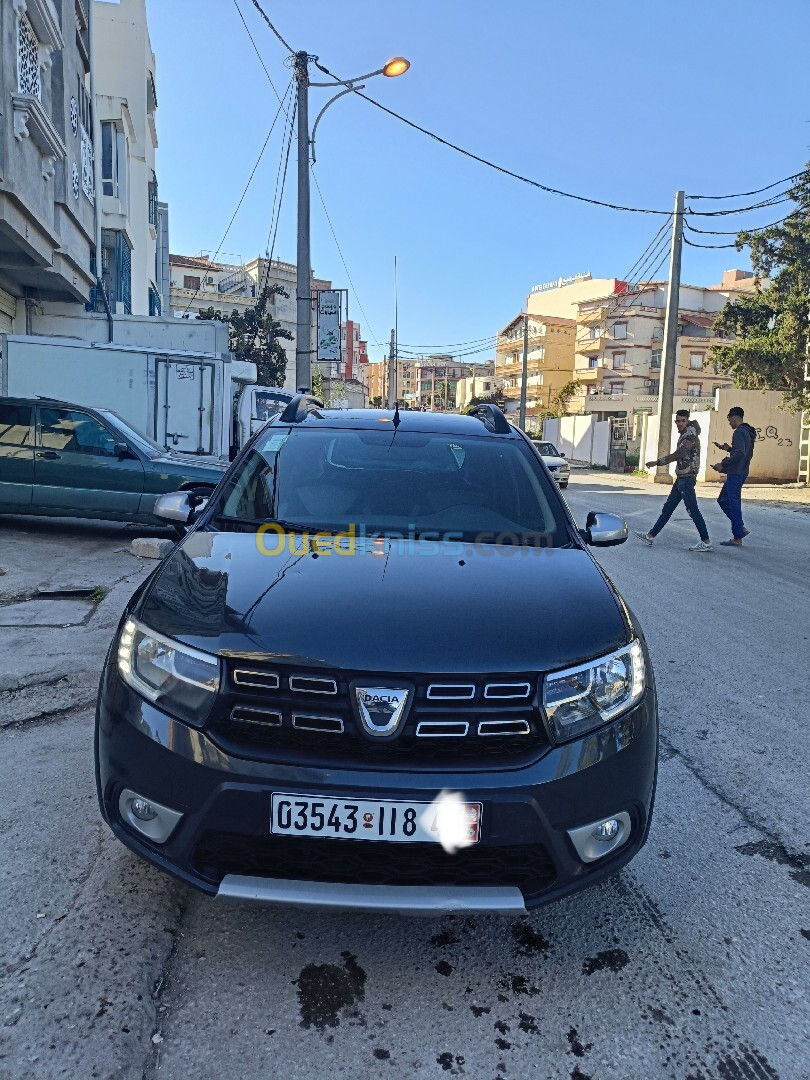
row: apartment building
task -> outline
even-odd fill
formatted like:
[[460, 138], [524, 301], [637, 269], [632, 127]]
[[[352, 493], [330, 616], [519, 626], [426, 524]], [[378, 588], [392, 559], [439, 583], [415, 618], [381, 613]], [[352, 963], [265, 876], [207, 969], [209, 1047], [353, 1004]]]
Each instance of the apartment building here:
[[[505, 399], [507, 413], [518, 412], [521, 397], [524, 335], [524, 326], [528, 318], [528, 344], [526, 389], [527, 415], [535, 416], [550, 406], [555, 394], [574, 379], [576, 324], [574, 319], [552, 316], [531, 315], [525, 312], [516, 316], [497, 336], [495, 367], [495, 374], [501, 382], [501, 391]], [[575, 400], [568, 411], [575, 411], [578, 405]]]
[[357, 378], [361, 365], [368, 364], [367, 342], [362, 339], [360, 325], [357, 321], [347, 319], [341, 325], [341, 362], [345, 379]]
[[[92, 0], [94, 24], [93, 60], [97, 110], [100, 127], [102, 276], [113, 311], [126, 314], [157, 316], [168, 313], [168, 207], [159, 201], [156, 169], [157, 131], [156, 60], [150, 43], [145, 0]], [[96, 298], [95, 309], [102, 310], [101, 298]]]
[[[617, 292], [577, 304], [575, 376], [583, 391], [582, 407], [585, 412], [598, 414], [600, 419], [657, 412], [664, 343], [664, 325], [668, 283], [661, 281], [626, 286]], [[753, 288], [753, 276], [743, 271], [728, 271], [719, 285], [707, 287], [681, 285], [679, 299], [675, 408], [713, 404], [715, 390], [731, 385], [730, 379], [710, 369], [709, 356], [711, 346], [721, 339], [711, 330], [716, 315], [734, 295]]]
[[[255, 304], [263, 288], [279, 284], [287, 295], [270, 292], [268, 299], [268, 310], [293, 337], [280, 341], [288, 359], [284, 388], [295, 390], [295, 347], [297, 327], [296, 290], [297, 271], [295, 264], [258, 257], [245, 264], [213, 263], [208, 255], [190, 256], [170, 253], [170, 306], [174, 317], [194, 319], [199, 311], [211, 308], [220, 310], [226, 319], [235, 310], [242, 313]], [[311, 283], [312, 293], [332, 289], [331, 281], [313, 276]], [[313, 304], [312, 325], [312, 340], [317, 341], [317, 306]], [[325, 377], [339, 377], [337, 362], [334, 371], [325, 370]]]
[[34, 310], [44, 302], [82, 304], [89, 300], [94, 281], [91, 264], [95, 224], [95, 200], [91, 105], [89, 95], [89, 25], [87, 0], [2, 0], [0, 7], [0, 265], [0, 331], [29, 331]]
[[458, 380], [456, 391], [456, 409], [460, 412], [464, 411], [470, 404], [474, 397], [485, 397], [499, 394], [501, 381], [495, 377], [495, 366], [494, 361], [475, 365], [473, 374]]

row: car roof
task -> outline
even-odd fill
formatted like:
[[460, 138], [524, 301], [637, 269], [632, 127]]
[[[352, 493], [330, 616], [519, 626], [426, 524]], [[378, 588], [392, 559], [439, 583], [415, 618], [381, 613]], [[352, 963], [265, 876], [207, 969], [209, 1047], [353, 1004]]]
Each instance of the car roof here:
[[[398, 431], [412, 431], [471, 436], [484, 436], [519, 439], [520, 435], [517, 429], [511, 428], [509, 432], [494, 433], [476, 416], [437, 412], [425, 412], [413, 410], [401, 410], [399, 414]], [[311, 409], [294, 426], [298, 428], [379, 429], [382, 424], [389, 425], [393, 423], [395, 412], [389, 409], [320, 409]], [[282, 420], [280, 413], [269, 420], [266, 426], [289, 426], [291, 422]]]
[[[14, 396], [0, 396], [0, 402], [17, 404], [34, 405], [57, 406], [61, 408], [85, 410], [93, 411], [102, 407], [96, 407], [83, 405], [45, 396], [35, 396], [26, 397]], [[101, 409], [101, 411], [110, 411]]]

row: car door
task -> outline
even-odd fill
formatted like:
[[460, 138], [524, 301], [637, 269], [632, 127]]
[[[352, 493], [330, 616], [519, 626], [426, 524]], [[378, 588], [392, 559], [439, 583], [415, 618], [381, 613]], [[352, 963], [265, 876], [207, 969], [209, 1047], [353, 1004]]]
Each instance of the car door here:
[[34, 406], [13, 402], [0, 402], [0, 507], [12, 511], [31, 506], [34, 477]]
[[38, 409], [37, 440], [34, 463], [34, 502], [42, 507], [43, 514], [50, 509], [79, 516], [125, 516], [137, 513], [143, 486], [143, 465], [131, 450], [125, 458], [116, 455], [116, 447], [122, 440], [91, 414], [79, 410], [40, 405]]

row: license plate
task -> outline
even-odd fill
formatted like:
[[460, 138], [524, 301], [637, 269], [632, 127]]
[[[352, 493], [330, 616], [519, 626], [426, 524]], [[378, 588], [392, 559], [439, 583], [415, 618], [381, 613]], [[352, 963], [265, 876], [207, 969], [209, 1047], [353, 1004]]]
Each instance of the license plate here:
[[476, 843], [480, 840], [482, 803], [458, 803], [453, 809], [449, 821], [443, 808], [434, 803], [406, 802], [396, 801], [327, 799], [299, 794], [273, 793], [270, 831], [275, 835], [310, 836], [343, 839], [395, 842], [440, 843], [452, 834], [450, 841], [461, 847]]

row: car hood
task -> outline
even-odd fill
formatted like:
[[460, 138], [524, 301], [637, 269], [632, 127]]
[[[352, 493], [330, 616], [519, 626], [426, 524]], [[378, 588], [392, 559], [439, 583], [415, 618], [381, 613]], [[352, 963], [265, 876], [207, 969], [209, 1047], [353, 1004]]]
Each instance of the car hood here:
[[185, 469], [191, 468], [215, 470], [223, 474], [228, 467], [228, 463], [202, 457], [197, 455], [181, 453], [172, 453], [168, 451], [150, 460], [159, 465], [173, 465]]
[[547, 467], [558, 467], [564, 465], [568, 465], [567, 459], [555, 456], [543, 456], [543, 460]]
[[488, 671], [509, 672], [557, 669], [618, 648], [630, 639], [623, 607], [590, 555], [582, 549], [498, 549], [484, 545], [424, 543], [409, 551], [395, 541], [357, 541], [355, 554], [290, 552], [289, 543], [303, 538], [290, 536], [282, 554], [262, 554], [255, 533], [193, 531], [168, 557], [135, 613], [151, 628], [209, 652], [350, 670], [435, 673]]

